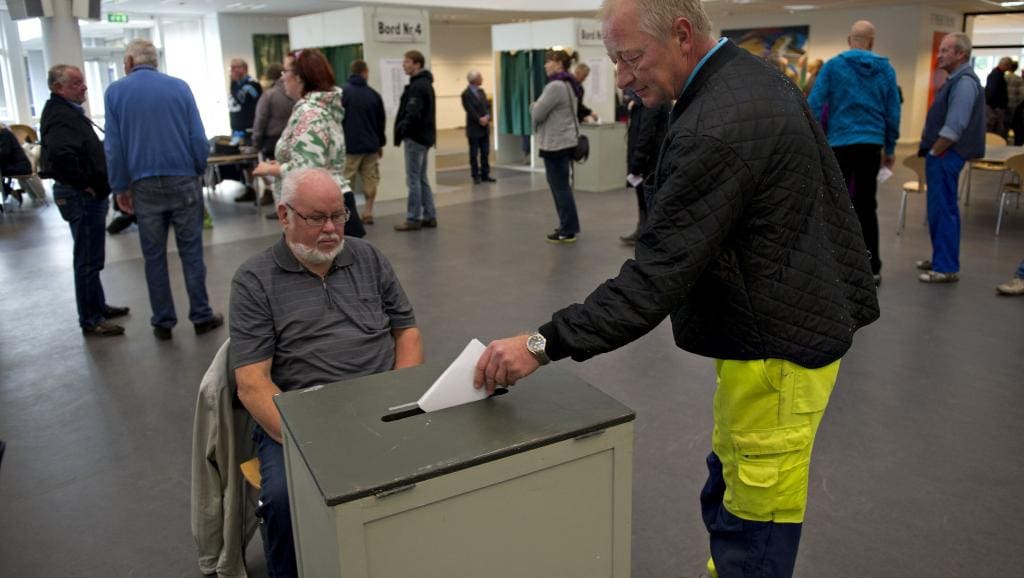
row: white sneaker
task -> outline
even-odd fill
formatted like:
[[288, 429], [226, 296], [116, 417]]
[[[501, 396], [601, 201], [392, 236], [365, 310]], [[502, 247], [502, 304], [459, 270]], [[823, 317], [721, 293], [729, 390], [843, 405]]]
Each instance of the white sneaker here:
[[995, 288], [998, 294], [1010, 296], [1017, 296], [1024, 295], [1024, 279], [1018, 278], [1014, 278], [1007, 282], [999, 285]]

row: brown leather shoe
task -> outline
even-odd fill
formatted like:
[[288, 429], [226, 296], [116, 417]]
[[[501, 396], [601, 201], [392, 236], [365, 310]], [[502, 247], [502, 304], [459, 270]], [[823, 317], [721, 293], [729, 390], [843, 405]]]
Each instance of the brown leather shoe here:
[[421, 229], [421, 222], [417, 221], [407, 221], [395, 225], [394, 228], [397, 231], [416, 231]]
[[90, 326], [83, 326], [82, 329], [83, 335], [88, 336], [109, 337], [123, 335], [125, 331], [124, 327], [107, 321], [104, 321], [96, 325]]

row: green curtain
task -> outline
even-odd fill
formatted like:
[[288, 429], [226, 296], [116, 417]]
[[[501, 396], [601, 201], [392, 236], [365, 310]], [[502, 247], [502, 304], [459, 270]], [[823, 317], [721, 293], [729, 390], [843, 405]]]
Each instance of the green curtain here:
[[539, 98], [543, 90], [547, 83], [547, 76], [544, 67], [545, 57], [548, 50], [542, 49], [531, 51], [530, 71], [532, 83], [532, 91], [533, 97], [531, 102]]
[[271, 64], [282, 64], [284, 58], [288, 53], [290, 49], [289, 38], [288, 34], [253, 34], [253, 45], [255, 57], [255, 77], [259, 79], [263, 78], [266, 68]]
[[546, 49], [527, 51], [501, 52], [501, 81], [502, 105], [500, 109], [499, 127], [500, 133], [507, 134], [529, 136], [531, 132], [530, 106], [541, 94], [547, 81], [544, 65]]
[[364, 59], [363, 44], [351, 44], [349, 45], [343, 45], [319, 48], [323, 53], [331, 65], [335, 76], [336, 84], [340, 85], [344, 84], [350, 75], [350, 65], [355, 60], [360, 60]]

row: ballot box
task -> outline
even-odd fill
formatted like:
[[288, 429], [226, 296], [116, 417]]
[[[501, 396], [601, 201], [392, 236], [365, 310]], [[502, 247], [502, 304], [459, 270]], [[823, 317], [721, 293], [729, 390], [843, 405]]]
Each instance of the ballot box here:
[[633, 411], [564, 370], [546, 366], [499, 396], [430, 413], [387, 410], [419, 397], [444, 370], [444, 365], [426, 365], [277, 395], [275, 400], [281, 414], [288, 482], [299, 571], [304, 577], [385, 578], [625, 578], [630, 572]]

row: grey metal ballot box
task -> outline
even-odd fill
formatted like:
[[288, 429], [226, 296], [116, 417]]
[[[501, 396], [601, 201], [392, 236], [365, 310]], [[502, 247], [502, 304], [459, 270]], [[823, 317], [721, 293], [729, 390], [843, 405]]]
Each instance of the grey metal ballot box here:
[[278, 395], [274, 398], [281, 414], [287, 475], [299, 572], [304, 577], [388, 578], [627, 578], [630, 572], [633, 411], [558, 367], [544, 367], [503, 395], [431, 413], [389, 412], [387, 408], [418, 399], [445, 367], [431, 364]]

